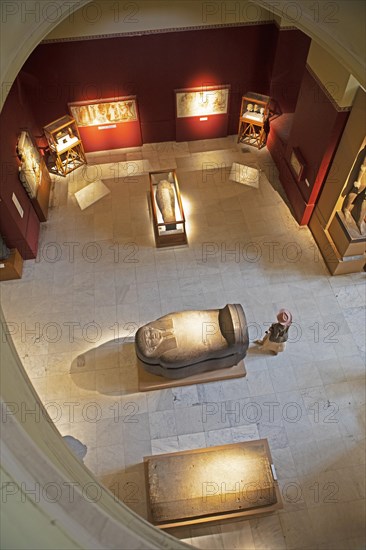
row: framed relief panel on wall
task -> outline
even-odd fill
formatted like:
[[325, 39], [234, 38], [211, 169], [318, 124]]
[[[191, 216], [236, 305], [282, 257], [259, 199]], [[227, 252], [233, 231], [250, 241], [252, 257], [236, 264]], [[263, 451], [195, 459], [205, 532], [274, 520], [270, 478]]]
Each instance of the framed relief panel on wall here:
[[294, 147], [291, 153], [290, 160], [289, 164], [292, 172], [297, 182], [304, 180], [305, 176], [306, 163], [300, 151], [297, 147]]
[[96, 102], [86, 102], [70, 103], [69, 107], [73, 117], [79, 127], [97, 126], [107, 124], [135, 121], [137, 120], [136, 98], [128, 98], [124, 99], [120, 98], [116, 98], [111, 100], [103, 100]]
[[140, 124], [136, 96], [125, 96], [96, 100], [72, 102], [68, 104], [70, 112], [77, 124], [83, 143], [86, 152], [137, 146], [142, 144]]
[[34, 209], [40, 221], [46, 221], [48, 213], [51, 182], [49, 174], [44, 160], [29, 131], [22, 131], [18, 139], [16, 147], [16, 152], [19, 162], [18, 170], [19, 172], [19, 179], [26, 191], [30, 199]]
[[22, 131], [18, 139], [16, 151], [20, 162], [19, 171], [19, 178], [30, 198], [35, 198], [42, 180], [41, 161], [41, 156], [30, 135], [27, 131]]
[[176, 91], [176, 106], [177, 118], [190, 117], [197, 117], [222, 114], [227, 114], [228, 108], [229, 87], [220, 87], [205, 86], [191, 90], [186, 90]]
[[175, 90], [176, 126], [176, 141], [204, 139], [223, 137], [227, 135], [230, 85], [217, 85], [211, 86], [203, 85], [199, 87]]

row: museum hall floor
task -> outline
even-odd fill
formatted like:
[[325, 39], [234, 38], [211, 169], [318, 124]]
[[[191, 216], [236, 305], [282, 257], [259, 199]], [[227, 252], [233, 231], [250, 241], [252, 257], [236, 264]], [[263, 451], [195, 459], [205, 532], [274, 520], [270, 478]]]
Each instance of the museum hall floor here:
[[[128, 506], [146, 517], [146, 500], [142, 461], [148, 455], [268, 438], [283, 497], [284, 509], [264, 518], [181, 528], [172, 534], [201, 549], [264, 549], [339, 550], [364, 548], [365, 450], [365, 274], [330, 277], [308, 228], [298, 226], [284, 200], [276, 169], [267, 150], [236, 144], [236, 135], [223, 139], [189, 142], [148, 144], [136, 149], [88, 154], [88, 165], [54, 181], [49, 220], [42, 225], [38, 259], [26, 262], [22, 280], [1, 283], [1, 301], [18, 353], [31, 380], [61, 434], [70, 440], [88, 468]], [[294, 321], [286, 351], [278, 356], [266, 355], [251, 344], [245, 361], [247, 378], [138, 393], [133, 338], [138, 327], [171, 311], [220, 308], [229, 303], [241, 303], [246, 314], [251, 342], [274, 320], [279, 307], [291, 310]], [[188, 246], [156, 249], [149, 203], [149, 171], [175, 167], [187, 220]], [[229, 179], [232, 162], [261, 168], [259, 187], [237, 183]], [[100, 179], [110, 192], [82, 211], [74, 193]]]

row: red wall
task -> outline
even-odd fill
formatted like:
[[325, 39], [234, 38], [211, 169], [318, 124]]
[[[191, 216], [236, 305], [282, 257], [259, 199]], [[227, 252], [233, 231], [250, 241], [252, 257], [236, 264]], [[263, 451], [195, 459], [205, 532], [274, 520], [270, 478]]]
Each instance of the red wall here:
[[210, 115], [202, 117], [201, 121], [199, 116], [176, 118], [176, 142], [185, 141], [208, 139], [208, 135], [210, 139], [221, 137], [226, 137], [228, 134], [227, 128], [228, 128], [228, 114], [223, 114], [219, 115]]
[[[39, 135], [42, 127], [68, 112], [67, 102], [133, 95], [137, 96], [143, 143], [176, 140], [175, 89], [221, 84], [231, 85], [227, 133], [236, 135], [242, 95], [249, 91], [273, 95], [279, 102], [283, 111], [293, 109], [296, 102], [309, 41], [300, 31], [280, 31], [274, 24], [163, 33], [129, 37], [74, 41], [39, 45], [24, 65], [1, 113], [0, 120], [2, 136], [0, 147], [2, 170], [0, 193], [0, 229], [9, 247], [17, 247], [25, 259], [35, 257], [37, 250], [39, 222], [27, 196], [18, 179], [15, 146], [20, 130], [27, 127], [33, 135]], [[24, 218], [20, 217], [11, 200], [11, 192], [15, 192], [24, 210]], [[334, 134], [321, 130], [316, 138], [325, 152], [326, 140]], [[311, 161], [313, 153], [307, 143], [298, 145]], [[306, 140], [312, 140], [314, 129], [306, 126]], [[98, 149], [100, 144], [89, 144], [89, 150]], [[114, 142], [113, 147], [122, 147], [127, 144]], [[323, 120], [322, 112], [318, 109], [320, 116], [318, 122]]]
[[[323, 91], [316, 79], [315, 79], [306, 68], [303, 78], [289, 138], [286, 148], [283, 162], [280, 168], [280, 179], [295, 211], [296, 217], [300, 224], [307, 224], [314, 207], [323, 183], [325, 179], [348, 117], [349, 112], [341, 112], [336, 109], [334, 104]], [[306, 170], [305, 177], [310, 185], [306, 185], [305, 181], [296, 182], [288, 165], [293, 147], [299, 148], [306, 163]]]
[[21, 79], [31, 103], [31, 107], [41, 127], [67, 112], [67, 102], [136, 94], [139, 108], [143, 143], [175, 140], [175, 89], [212, 84], [231, 84], [231, 91], [228, 132], [236, 134], [241, 96], [249, 90], [268, 94], [278, 32], [277, 26], [270, 24], [249, 26], [115, 38], [46, 44], [39, 45], [24, 66], [21, 75]]
[[113, 149], [117, 149], [123, 147], [134, 147], [141, 146], [142, 144], [141, 130], [139, 121], [130, 121], [121, 123], [111, 124], [112, 128], [105, 128], [106, 124], [100, 124], [101, 128], [97, 126], [84, 127], [80, 127], [79, 131], [85, 152], [101, 151]]
[[274, 61], [269, 94], [276, 101], [279, 112], [286, 113], [295, 111], [297, 101], [308, 53], [311, 41], [309, 37], [297, 30], [283, 30], [278, 32], [275, 57]]
[[[1, 135], [0, 148], [1, 175], [0, 184], [0, 232], [9, 248], [17, 248], [24, 259], [36, 258], [40, 223], [36, 213], [31, 204], [28, 196], [18, 178], [18, 170], [19, 164], [16, 154], [16, 146], [19, 135], [22, 129], [28, 129], [33, 135], [37, 135], [38, 131], [17, 81], [16, 80], [10, 92], [0, 117], [0, 131]], [[24, 212], [22, 218], [11, 199], [14, 192]]]

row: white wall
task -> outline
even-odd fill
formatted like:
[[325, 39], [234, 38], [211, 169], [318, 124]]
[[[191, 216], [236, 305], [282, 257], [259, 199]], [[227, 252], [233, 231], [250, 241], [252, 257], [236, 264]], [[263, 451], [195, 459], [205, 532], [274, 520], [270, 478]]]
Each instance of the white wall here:
[[68, 18], [49, 34], [48, 39], [55, 39], [75, 37], [98, 36], [112, 34], [138, 32], [151, 30], [174, 29], [212, 25], [233, 24], [263, 21], [267, 21], [273, 18], [265, 9], [250, 1], [231, 1], [227, 2], [188, 0], [141, 0], [133, 1], [97, 0], [77, 11], [72, 19]]

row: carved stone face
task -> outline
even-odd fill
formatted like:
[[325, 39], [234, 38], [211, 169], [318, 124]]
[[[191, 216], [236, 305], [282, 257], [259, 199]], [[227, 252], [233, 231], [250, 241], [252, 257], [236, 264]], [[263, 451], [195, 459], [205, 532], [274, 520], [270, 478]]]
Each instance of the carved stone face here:
[[155, 328], [151, 326], [149, 326], [144, 329], [143, 334], [143, 339], [146, 346], [146, 349], [150, 352], [148, 353], [153, 353], [158, 347], [162, 341], [163, 339], [163, 332], [159, 329]]
[[136, 336], [139, 347], [144, 354], [152, 359], [160, 357], [160, 355], [169, 350], [176, 348], [176, 341], [171, 320], [167, 319], [162, 321], [158, 320], [139, 329]]

